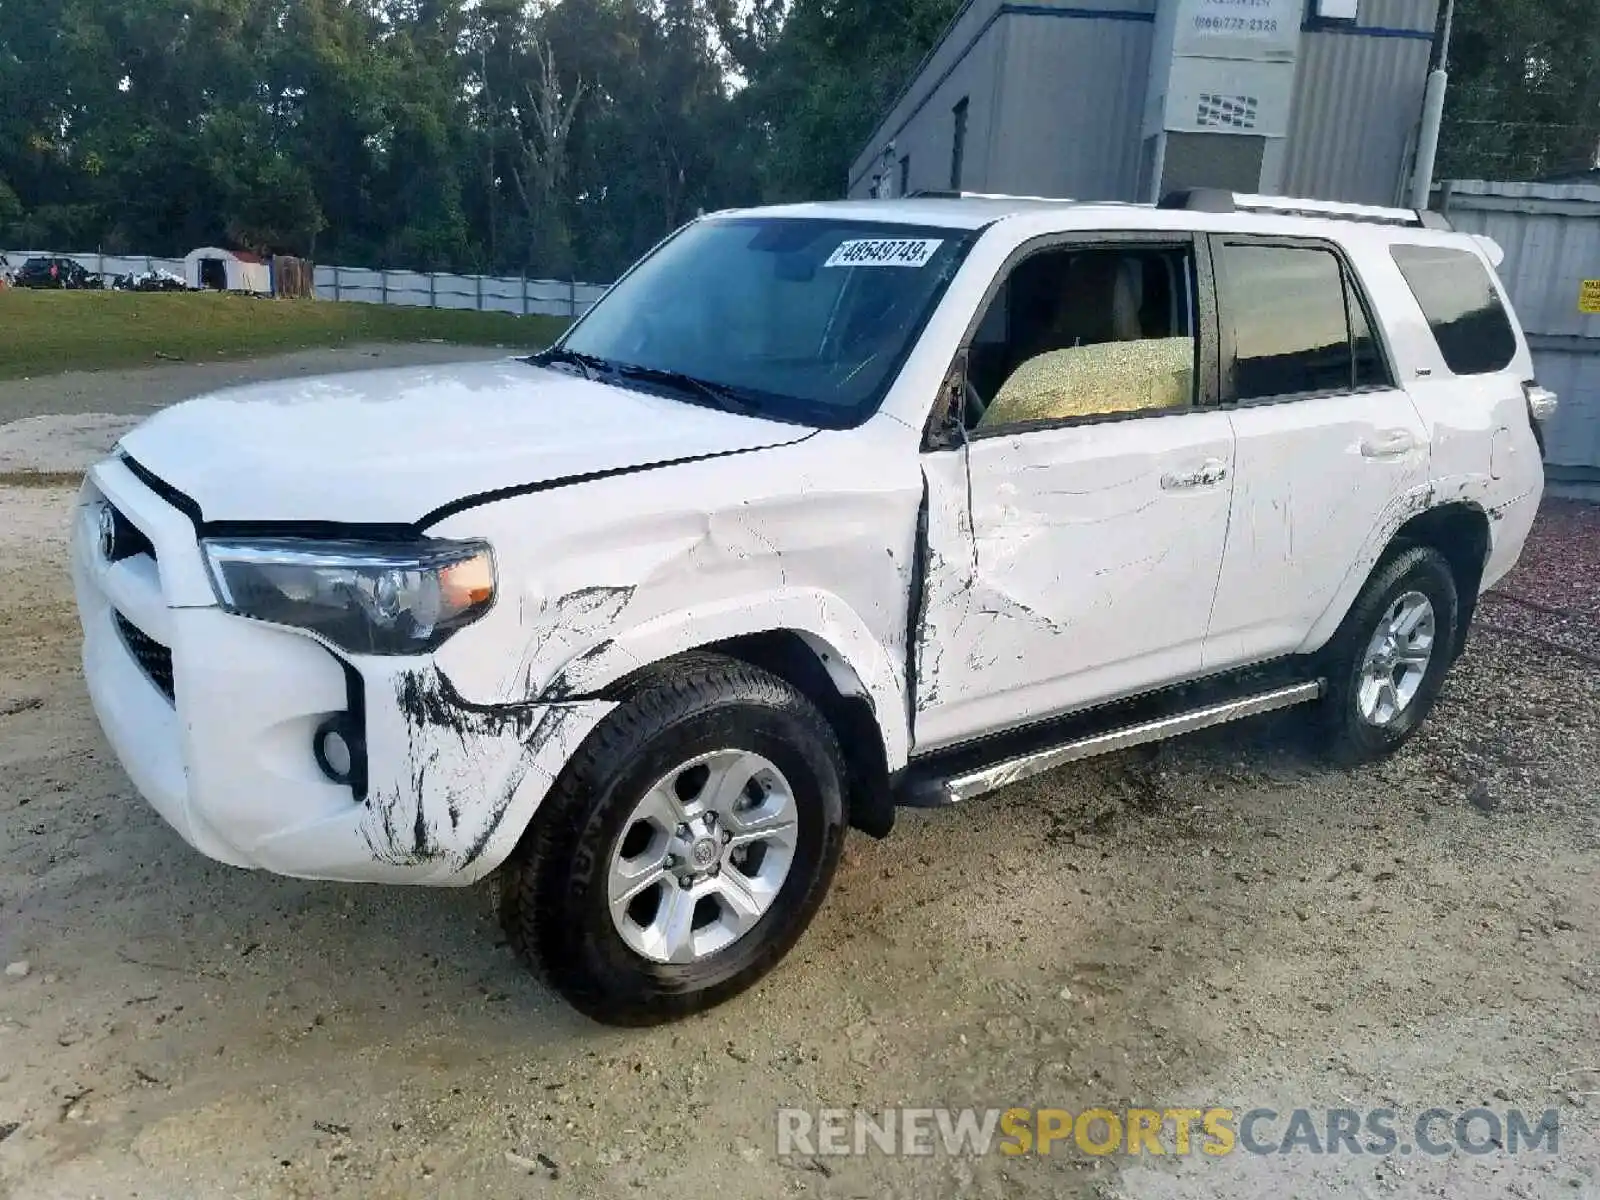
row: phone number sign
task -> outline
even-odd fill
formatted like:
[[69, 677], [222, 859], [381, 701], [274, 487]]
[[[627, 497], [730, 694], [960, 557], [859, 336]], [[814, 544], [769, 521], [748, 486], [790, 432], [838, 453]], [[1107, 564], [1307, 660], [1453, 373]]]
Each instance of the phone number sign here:
[[1299, 17], [1304, 6], [1297, 0], [1189, 0], [1180, 11], [1178, 40], [1198, 52], [1215, 39], [1272, 44], [1276, 47], [1292, 48], [1299, 34]]

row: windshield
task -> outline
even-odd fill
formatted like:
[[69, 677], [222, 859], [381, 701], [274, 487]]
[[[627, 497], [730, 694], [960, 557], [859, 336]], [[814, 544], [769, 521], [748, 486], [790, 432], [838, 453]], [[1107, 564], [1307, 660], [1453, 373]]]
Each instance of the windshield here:
[[971, 231], [819, 218], [745, 218], [710, 219], [689, 225], [620, 280], [544, 360], [561, 353], [620, 380], [668, 389], [696, 402], [716, 404], [762, 416], [833, 427], [853, 426], [874, 412], [974, 237]]

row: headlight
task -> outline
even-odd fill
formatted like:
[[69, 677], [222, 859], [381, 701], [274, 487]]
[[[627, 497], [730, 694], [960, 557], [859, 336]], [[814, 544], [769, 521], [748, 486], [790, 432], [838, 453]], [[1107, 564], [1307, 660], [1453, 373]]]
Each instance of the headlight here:
[[477, 619], [493, 605], [497, 575], [491, 549], [486, 543], [433, 540], [394, 544], [292, 539], [213, 539], [202, 543], [216, 591], [224, 609], [237, 615], [310, 630], [351, 652], [384, 655], [414, 654], [431, 650], [460, 628]]

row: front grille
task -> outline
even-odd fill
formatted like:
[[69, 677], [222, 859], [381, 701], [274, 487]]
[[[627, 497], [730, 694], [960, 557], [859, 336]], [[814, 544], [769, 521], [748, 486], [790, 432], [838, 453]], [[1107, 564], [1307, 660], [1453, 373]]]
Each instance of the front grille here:
[[175, 699], [171, 650], [148, 636], [119, 613], [114, 613], [115, 624], [126, 647], [144, 672], [170, 702]]

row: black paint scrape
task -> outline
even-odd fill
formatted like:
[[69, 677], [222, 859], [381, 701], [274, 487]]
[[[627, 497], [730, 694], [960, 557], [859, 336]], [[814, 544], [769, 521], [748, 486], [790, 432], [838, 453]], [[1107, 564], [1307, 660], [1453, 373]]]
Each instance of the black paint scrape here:
[[569, 697], [577, 690], [575, 679], [580, 676], [583, 668], [609, 651], [614, 644], [612, 639], [606, 639], [570, 661], [541, 693], [538, 699], [542, 702], [560, 701]]
[[[620, 586], [595, 586], [578, 589], [557, 599], [552, 606], [551, 627], [575, 633], [580, 643], [614, 627], [618, 616], [631, 600], [636, 590], [634, 585]], [[609, 650], [614, 642], [611, 638], [604, 638], [568, 662], [537, 696], [539, 702], [550, 702], [567, 698], [578, 690], [584, 668]], [[533, 690], [529, 680], [528, 691]]]
[[[377, 828], [364, 831], [370, 849], [377, 860], [397, 865], [417, 865], [454, 856], [443, 849], [424, 805], [427, 779], [452, 739], [465, 749], [483, 739], [513, 737], [522, 747], [502, 787], [488, 800], [482, 831], [456, 865], [463, 870], [479, 858], [503, 819], [540, 748], [576, 716], [575, 710], [536, 703], [481, 705], [464, 699], [445, 676], [430, 669], [403, 673], [396, 681], [396, 704], [405, 721], [410, 765], [406, 784], [374, 793], [366, 803], [378, 816]], [[444, 807], [453, 828], [457, 828], [464, 808], [471, 813], [479, 808], [478, 798], [449, 794]], [[402, 818], [407, 802], [416, 804], [410, 821]], [[478, 780], [469, 775], [469, 786]]]

